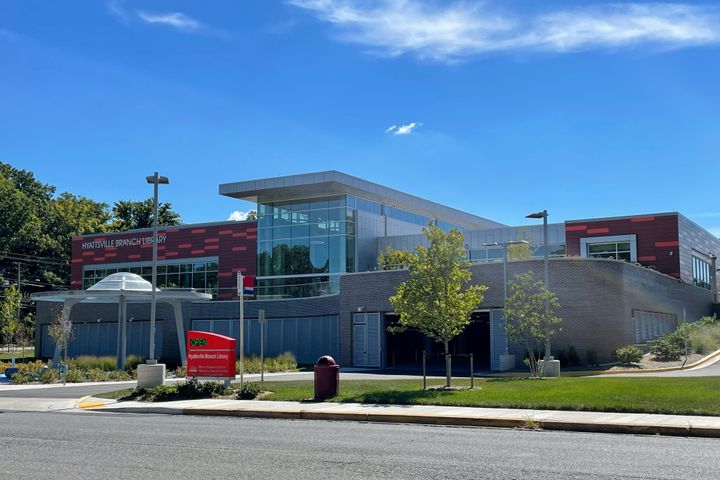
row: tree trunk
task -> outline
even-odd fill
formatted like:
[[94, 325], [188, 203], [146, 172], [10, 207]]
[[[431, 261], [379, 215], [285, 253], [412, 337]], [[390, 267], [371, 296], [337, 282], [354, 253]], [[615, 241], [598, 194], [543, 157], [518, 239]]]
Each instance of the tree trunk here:
[[449, 343], [446, 339], [444, 342], [445, 350], [445, 356], [446, 378], [446, 387], [451, 387], [451, 380], [452, 376], [451, 371], [451, 358], [449, 354]]

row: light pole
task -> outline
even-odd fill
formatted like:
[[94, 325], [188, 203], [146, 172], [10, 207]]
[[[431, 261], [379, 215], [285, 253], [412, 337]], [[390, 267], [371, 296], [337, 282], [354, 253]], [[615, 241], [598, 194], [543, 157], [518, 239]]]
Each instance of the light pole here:
[[[547, 220], [548, 214], [547, 210], [542, 210], [544, 211], [528, 214], [526, 218], [538, 219], [543, 218], [543, 233], [544, 255], [544, 285], [547, 290], [549, 290], [549, 280], [548, 257], [548, 235]], [[545, 357], [546, 362], [550, 357], [550, 339], [548, 335], [546, 340]], [[545, 315], [547, 316], [549, 308], [547, 300], [545, 303]]]
[[507, 274], [508, 252], [508, 246], [518, 244], [529, 244], [529, 242], [525, 240], [512, 240], [514, 241], [483, 243], [482, 246], [503, 246], [504, 255], [503, 260], [503, 267], [504, 281], [503, 283], [504, 287], [503, 306], [504, 308], [507, 298]]
[[153, 208], [153, 227], [152, 250], [152, 283], [151, 304], [150, 321], [149, 344], [149, 358], [147, 361], [148, 364], [156, 364], [155, 353], [155, 334], [156, 312], [157, 258], [158, 228], [158, 188], [159, 184], [169, 184], [168, 178], [164, 176], [159, 176], [158, 172], [154, 172], [154, 175], [146, 177], [146, 182], [154, 185]]

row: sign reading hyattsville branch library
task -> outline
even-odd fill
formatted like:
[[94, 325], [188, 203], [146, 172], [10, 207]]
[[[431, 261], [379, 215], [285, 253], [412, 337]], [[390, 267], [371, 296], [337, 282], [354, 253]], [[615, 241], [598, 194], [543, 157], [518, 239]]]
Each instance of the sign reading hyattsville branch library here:
[[[124, 238], [97, 240], [84, 241], [81, 245], [82, 250], [106, 248], [111, 247], [123, 247], [136, 246], [153, 243], [153, 236], [148, 236], [146, 237], [136, 237]], [[166, 243], [167, 235], [158, 234], [158, 244]]]
[[208, 332], [198, 331], [189, 331], [187, 342], [187, 366], [186, 375], [188, 379], [192, 377], [214, 379], [235, 379], [236, 339]]

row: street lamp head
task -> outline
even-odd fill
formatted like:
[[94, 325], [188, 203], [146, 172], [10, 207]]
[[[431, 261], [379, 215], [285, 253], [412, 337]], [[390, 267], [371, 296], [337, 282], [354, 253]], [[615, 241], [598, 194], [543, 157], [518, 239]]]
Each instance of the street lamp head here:
[[501, 244], [497, 242], [493, 242], [489, 243], [484, 243], [481, 245], [485, 247], [494, 246], [500, 246]]
[[528, 245], [530, 242], [526, 240], [511, 240], [513, 241], [508, 241], [504, 243], [507, 245], [524, 244]]
[[527, 215], [526, 215], [525, 219], [526, 218], [538, 219], [547, 217], [547, 212], [545, 209], [544, 211], [532, 213]]
[[[157, 181], [158, 184], [169, 184], [169, 181], [168, 177], [164, 176], [158, 176]], [[147, 176], [146, 179], [147, 183], [152, 184], [156, 183], [155, 182], [155, 177], [156, 176], [152, 175], [151, 176]]]

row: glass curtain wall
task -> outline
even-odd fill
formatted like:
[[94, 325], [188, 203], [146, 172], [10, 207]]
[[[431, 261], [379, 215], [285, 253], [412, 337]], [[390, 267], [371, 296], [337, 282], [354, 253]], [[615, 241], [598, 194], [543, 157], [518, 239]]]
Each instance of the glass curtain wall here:
[[[202, 260], [194, 261], [190, 260], [183, 262], [158, 262], [157, 269], [157, 287], [161, 289], [170, 288], [193, 288], [202, 293], [210, 293], [216, 299], [218, 291], [218, 262], [214, 260]], [[112, 273], [123, 272], [135, 273], [151, 283], [152, 275], [152, 265], [145, 263], [139, 264], [115, 265], [111, 268], [85, 268], [83, 275], [83, 289], [88, 288]]]
[[338, 196], [268, 203], [258, 203], [257, 293], [260, 298], [293, 298], [333, 294], [339, 292], [339, 274], [355, 271], [355, 211], [345, 195]]

